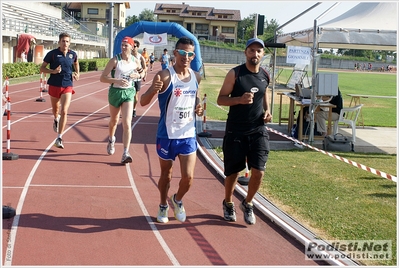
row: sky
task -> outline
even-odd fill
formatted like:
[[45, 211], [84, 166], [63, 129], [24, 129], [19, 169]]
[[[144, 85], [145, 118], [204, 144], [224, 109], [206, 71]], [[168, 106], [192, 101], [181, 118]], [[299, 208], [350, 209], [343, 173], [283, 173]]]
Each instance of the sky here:
[[[153, 11], [155, 7], [156, 3], [165, 3], [182, 4], [183, 2], [191, 6], [208, 7], [213, 7], [219, 9], [232, 9], [241, 11], [241, 19], [243, 19], [254, 13], [265, 15], [265, 20], [275, 19], [280, 26], [285, 24], [317, 3], [316, 1], [239, 1], [213, 1], [209, 0], [197, 1], [176, 1], [165, 0], [161, 1], [138, 1], [130, 2], [130, 9], [127, 10], [127, 16], [139, 15], [145, 7]], [[288, 24], [281, 29], [285, 33], [286, 33], [314, 27], [314, 20], [324, 13], [336, 3], [340, 3], [324, 15], [318, 20], [318, 24], [328, 21], [344, 13], [361, 2], [349, 1], [343, 1], [339, 2], [331, 1], [323, 1], [323, 2], [299, 18]], [[368, 1], [372, 2], [376, 1]]]

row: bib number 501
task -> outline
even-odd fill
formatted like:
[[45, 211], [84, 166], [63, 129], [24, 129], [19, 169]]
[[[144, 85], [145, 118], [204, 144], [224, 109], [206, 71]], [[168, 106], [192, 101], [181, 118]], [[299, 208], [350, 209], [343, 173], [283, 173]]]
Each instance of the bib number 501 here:
[[185, 111], [187, 112], [180, 112], [179, 115], [179, 119], [185, 119], [190, 117], [190, 113], [192, 112], [188, 111]]

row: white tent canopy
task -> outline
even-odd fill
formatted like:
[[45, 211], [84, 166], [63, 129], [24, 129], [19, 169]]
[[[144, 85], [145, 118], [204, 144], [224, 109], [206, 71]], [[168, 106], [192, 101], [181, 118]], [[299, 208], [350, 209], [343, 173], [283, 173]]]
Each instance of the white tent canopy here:
[[[325, 23], [318, 25], [317, 30], [318, 32], [317, 39], [318, 48], [353, 49], [382, 50], [397, 51], [398, 3], [396, 2], [365, 2], [357, 5], [343, 14]], [[314, 36], [313, 32], [314, 27], [300, 31], [278, 35], [277, 42], [293, 46], [313, 46]]]

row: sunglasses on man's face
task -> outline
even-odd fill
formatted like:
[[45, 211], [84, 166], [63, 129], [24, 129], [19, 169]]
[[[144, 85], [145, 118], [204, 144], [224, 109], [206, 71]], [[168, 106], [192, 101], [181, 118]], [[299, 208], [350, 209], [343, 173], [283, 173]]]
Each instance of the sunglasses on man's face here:
[[195, 55], [195, 53], [193, 52], [188, 52], [184, 50], [178, 50], [176, 51], [180, 54], [179, 55], [183, 56], [187, 56], [188, 54], [188, 57], [191, 57]]

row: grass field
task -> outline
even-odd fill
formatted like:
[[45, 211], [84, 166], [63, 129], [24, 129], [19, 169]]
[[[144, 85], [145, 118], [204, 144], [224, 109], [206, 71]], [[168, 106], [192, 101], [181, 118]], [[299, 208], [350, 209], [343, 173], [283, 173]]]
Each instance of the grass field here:
[[[397, 75], [390, 73], [362, 72], [356, 72], [350, 71], [346, 72], [338, 71], [339, 87], [343, 97], [344, 107], [349, 106], [351, 99], [347, 94], [377, 95], [380, 96], [397, 96]], [[365, 105], [361, 108], [365, 126], [388, 127], [397, 127], [397, 99], [371, 98], [361, 98], [361, 102]], [[231, 66], [206, 67], [206, 78], [201, 83], [202, 94], [207, 93], [207, 102], [216, 103], [217, 96], [226, 74]], [[228, 114], [219, 107], [207, 107], [207, 118], [215, 120], [225, 120]], [[274, 96], [273, 117], [273, 122], [277, 122], [278, 118], [279, 104], [279, 97], [276, 92]], [[283, 117], [288, 117], [289, 106], [287, 97], [283, 97], [282, 114]], [[279, 78], [280, 83], [286, 83], [291, 73], [289, 69], [284, 69]]]
[[[391, 240], [393, 247], [392, 251], [393, 255], [392, 260], [382, 261], [359, 261], [365, 265], [397, 265], [397, 187], [396, 183], [347, 164], [343, 162], [310, 149], [287, 151], [271, 151], [262, 185], [259, 192], [270, 200], [280, 208], [296, 219], [321, 238], [329, 241], [336, 240]], [[344, 98], [344, 107], [349, 104], [350, 99], [346, 94], [356, 94], [396, 96], [396, 75], [391, 75], [372, 73], [339, 72], [339, 86]], [[231, 66], [206, 67], [206, 78], [201, 83], [201, 94], [207, 94], [207, 120], [226, 120], [228, 107], [219, 107], [216, 103], [217, 96], [226, 74]], [[373, 99], [362, 100], [365, 107], [363, 111], [365, 125], [374, 126], [387, 126], [396, 127], [396, 99]], [[387, 173], [396, 176], [397, 172], [397, 155], [353, 153], [340, 153], [340, 156]], [[221, 148], [214, 148], [222, 158]], [[275, 104], [274, 110], [276, 114], [279, 107]], [[277, 95], [274, 101], [278, 103]]]

